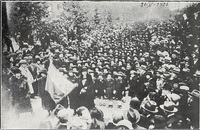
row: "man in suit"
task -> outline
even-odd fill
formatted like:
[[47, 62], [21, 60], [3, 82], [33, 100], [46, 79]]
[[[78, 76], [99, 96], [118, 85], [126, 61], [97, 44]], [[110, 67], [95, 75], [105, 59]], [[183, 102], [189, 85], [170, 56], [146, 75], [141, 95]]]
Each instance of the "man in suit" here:
[[174, 129], [182, 128], [181, 127], [181, 125], [184, 129], [182, 117], [179, 115], [175, 113], [179, 110], [175, 107], [175, 104], [173, 102], [169, 101], [165, 101], [164, 104], [160, 105], [160, 107], [163, 111], [163, 114], [162, 114], [166, 120], [166, 122], [167, 128]]

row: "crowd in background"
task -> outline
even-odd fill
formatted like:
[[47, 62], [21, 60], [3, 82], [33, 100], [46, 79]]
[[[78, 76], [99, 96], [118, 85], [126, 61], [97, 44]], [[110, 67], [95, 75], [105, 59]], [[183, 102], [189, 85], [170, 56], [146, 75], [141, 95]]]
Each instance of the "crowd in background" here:
[[[49, 111], [49, 114], [53, 114], [59, 119], [58, 126], [51, 128], [66, 129], [64, 128], [73, 129], [118, 129], [122, 128], [131, 129], [163, 129], [167, 128], [178, 129], [188, 129], [199, 128], [199, 97], [194, 94], [199, 90], [200, 79], [199, 60], [198, 62], [199, 36], [190, 33], [182, 27], [176, 26], [176, 22], [170, 21], [171, 22], [153, 23], [148, 23], [147, 28], [139, 27], [135, 30], [130, 30], [123, 27], [123, 32], [120, 26], [116, 26], [112, 28], [107, 28], [103, 27], [87, 36], [87, 39], [79, 40], [76, 36], [76, 32], [72, 30], [65, 34], [56, 37], [54, 33], [47, 33], [33, 44], [25, 43], [20, 43], [20, 49], [15, 52], [9, 52], [10, 50], [3, 53], [3, 64], [2, 77], [3, 89], [10, 94], [9, 98], [16, 110], [17, 115], [24, 112], [30, 112], [34, 113], [30, 102], [30, 98], [36, 98], [38, 95], [42, 100], [42, 105], [44, 109]], [[50, 60], [52, 60], [55, 67], [70, 81], [78, 85], [67, 97], [57, 104], [52, 100], [49, 94], [45, 89], [46, 81]], [[104, 114], [99, 108], [95, 107], [94, 99], [99, 98], [100, 100], [99, 105], [105, 106], [104, 98], [109, 100], [109, 105], [105, 107], [113, 107], [112, 101], [117, 99], [119, 110], [121, 107], [121, 103], [127, 95], [132, 98], [130, 102], [130, 107], [121, 113], [115, 113], [111, 119], [104, 119]], [[190, 54], [191, 50], [196, 54]], [[41, 124], [42, 127], [48, 124]]]

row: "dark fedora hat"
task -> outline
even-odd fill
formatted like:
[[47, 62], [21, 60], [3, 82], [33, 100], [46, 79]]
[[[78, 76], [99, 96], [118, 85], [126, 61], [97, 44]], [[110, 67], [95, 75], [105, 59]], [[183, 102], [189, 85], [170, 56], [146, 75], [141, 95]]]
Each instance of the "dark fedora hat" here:
[[128, 110], [124, 111], [124, 116], [123, 114], [124, 118], [125, 119], [126, 119], [132, 122], [133, 123], [138, 123], [140, 119], [140, 114], [137, 110], [130, 107]]
[[137, 97], [133, 97], [130, 102], [130, 104], [129, 104], [131, 108], [138, 110], [140, 109], [140, 101]]
[[12, 67], [11, 70], [14, 74], [21, 73], [21, 70], [20, 69], [16, 67]]
[[147, 101], [144, 105], [141, 105], [142, 108], [149, 112], [153, 113], [157, 113], [158, 111], [157, 107], [157, 103], [153, 101], [149, 100], [151, 101]]

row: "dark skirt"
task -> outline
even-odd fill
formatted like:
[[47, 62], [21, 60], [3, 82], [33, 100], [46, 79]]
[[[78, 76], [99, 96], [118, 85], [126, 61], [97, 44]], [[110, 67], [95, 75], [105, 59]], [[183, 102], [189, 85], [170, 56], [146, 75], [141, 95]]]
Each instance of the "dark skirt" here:
[[112, 99], [113, 97], [113, 89], [111, 88], [107, 88], [106, 91], [106, 95], [108, 99]]
[[91, 92], [85, 92], [87, 93], [80, 94], [80, 101], [79, 101], [81, 106], [84, 106], [90, 110], [93, 108], [94, 108], [95, 104], [94, 103], [94, 94]]
[[45, 91], [44, 95], [41, 97], [42, 101], [42, 105], [43, 109], [50, 111], [52, 111], [56, 106], [55, 102], [54, 101], [51, 97], [49, 93], [46, 91]]
[[51, 97], [49, 93], [45, 90], [46, 81], [46, 77], [43, 78], [39, 80], [38, 80], [37, 84], [38, 82], [38, 94], [40, 98], [41, 96], [42, 104], [43, 109], [50, 111], [52, 111], [56, 106], [55, 102], [54, 101]]
[[14, 100], [15, 111], [17, 115], [18, 114], [19, 114], [27, 112], [33, 112], [32, 106], [30, 100], [30, 98], [29, 97], [25, 98], [27, 97], [20, 97], [18, 100]]

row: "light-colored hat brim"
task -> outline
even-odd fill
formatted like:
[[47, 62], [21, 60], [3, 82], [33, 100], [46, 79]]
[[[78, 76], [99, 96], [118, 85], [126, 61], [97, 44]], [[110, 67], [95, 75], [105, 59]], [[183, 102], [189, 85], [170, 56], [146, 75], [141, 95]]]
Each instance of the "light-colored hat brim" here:
[[164, 108], [164, 105], [160, 105], [160, 108], [165, 111], [172, 113], [174, 113], [178, 111], [178, 109], [174, 107], [173, 111], [170, 111]]
[[151, 110], [145, 108], [143, 104], [141, 107], [147, 111], [154, 113], [157, 113], [158, 111], [158, 109], [155, 109], [155, 111], [151, 111]]

